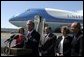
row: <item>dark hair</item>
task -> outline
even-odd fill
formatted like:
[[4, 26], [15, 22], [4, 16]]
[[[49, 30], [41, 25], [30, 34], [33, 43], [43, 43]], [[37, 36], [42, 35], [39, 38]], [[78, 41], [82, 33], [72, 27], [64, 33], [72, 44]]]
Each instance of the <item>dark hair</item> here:
[[68, 27], [67, 26], [63, 26], [60, 28], [66, 30], [66, 32], [67, 34], [71, 32], [70, 31]]
[[52, 30], [51, 27], [47, 26], [46, 25], [47, 29]]
[[19, 34], [21, 29], [24, 33], [24, 28], [21, 28], [18, 30]]

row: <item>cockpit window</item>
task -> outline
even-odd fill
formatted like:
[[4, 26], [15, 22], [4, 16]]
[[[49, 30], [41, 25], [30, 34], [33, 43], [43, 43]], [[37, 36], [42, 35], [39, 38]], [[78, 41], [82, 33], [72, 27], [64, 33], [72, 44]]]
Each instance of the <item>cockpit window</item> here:
[[30, 9], [29, 9], [26, 11], [30, 11]]

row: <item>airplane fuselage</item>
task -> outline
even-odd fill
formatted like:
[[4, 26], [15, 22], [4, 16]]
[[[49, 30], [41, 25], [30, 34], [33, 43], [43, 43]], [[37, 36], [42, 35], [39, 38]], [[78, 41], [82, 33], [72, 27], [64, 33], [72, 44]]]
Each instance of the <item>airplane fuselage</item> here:
[[25, 27], [26, 28], [27, 27], [26, 22], [29, 20], [33, 20], [34, 22], [34, 17], [37, 15], [41, 16], [44, 20], [45, 18], [45, 23], [49, 25], [51, 28], [52, 26], [53, 31], [54, 30], [58, 27], [63, 26], [61, 25], [66, 25], [70, 24], [74, 22], [78, 22], [82, 24], [80, 25], [83, 25], [83, 14], [81, 15], [75, 12], [73, 12], [62, 10], [54, 9], [46, 8], [44, 9], [30, 9], [21, 14], [10, 19], [9, 21], [16, 26], [21, 27]]

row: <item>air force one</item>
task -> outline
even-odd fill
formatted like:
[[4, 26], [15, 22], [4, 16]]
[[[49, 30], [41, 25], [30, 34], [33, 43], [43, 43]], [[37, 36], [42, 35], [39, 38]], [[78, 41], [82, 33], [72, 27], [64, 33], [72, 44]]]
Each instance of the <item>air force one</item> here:
[[55, 9], [49, 8], [41, 9], [37, 9], [33, 8], [35, 9], [31, 8], [33, 9], [28, 9], [28, 10], [22, 13], [17, 16], [14, 17], [9, 20], [9, 22], [16, 26], [21, 27], [26, 27], [26, 22], [29, 20], [34, 20], [34, 16], [37, 15], [44, 17], [42, 18], [45, 19], [45, 23], [49, 25], [51, 28], [52, 26], [53, 31], [54, 30], [59, 27], [63, 25], [67, 25], [72, 23], [73, 22], [77, 22], [81, 23], [81, 24], [83, 28], [83, 11], [81, 12], [74, 12], [63, 10]]

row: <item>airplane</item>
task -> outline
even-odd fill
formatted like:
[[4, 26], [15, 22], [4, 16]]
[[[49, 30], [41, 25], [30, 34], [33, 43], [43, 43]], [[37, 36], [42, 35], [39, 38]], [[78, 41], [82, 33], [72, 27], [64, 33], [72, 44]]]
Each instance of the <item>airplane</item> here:
[[35, 15], [43, 16], [42, 17], [44, 20], [45, 18], [45, 23], [49, 25], [52, 29], [54, 31], [56, 31], [57, 27], [59, 30], [60, 27], [64, 25], [68, 25], [74, 22], [78, 22], [81, 23], [82, 28], [83, 26], [83, 11], [82, 13], [69, 11], [57, 9], [49, 8], [40, 9], [38, 8], [32, 8], [30, 9], [29, 9], [22, 13], [14, 17], [10, 18], [9, 22], [16, 26], [21, 27], [22, 27], [26, 28], [27, 26], [26, 27], [26, 22], [29, 20], [33, 20], [34, 22], [35, 17], [34, 19]]

